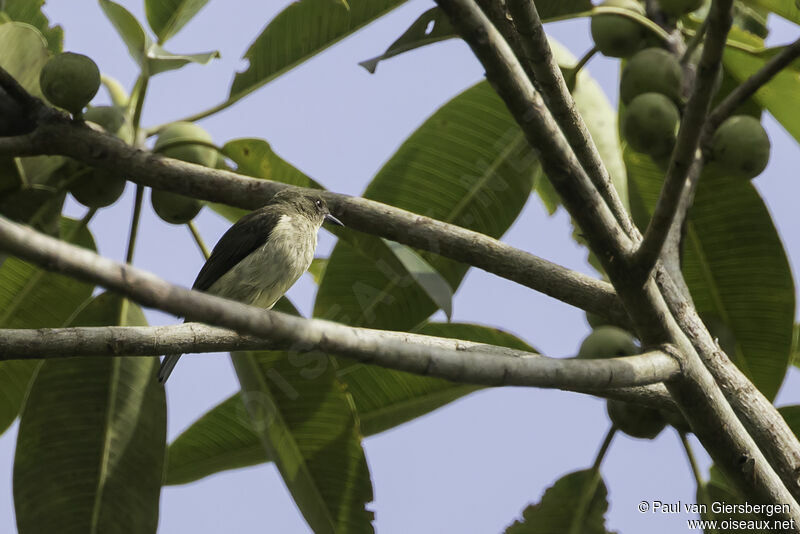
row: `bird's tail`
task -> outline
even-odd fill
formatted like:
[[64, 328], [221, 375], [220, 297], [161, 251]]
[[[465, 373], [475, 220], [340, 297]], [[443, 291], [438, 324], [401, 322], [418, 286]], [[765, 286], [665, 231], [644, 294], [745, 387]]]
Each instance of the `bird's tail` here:
[[158, 372], [158, 377], [159, 383], [165, 383], [168, 378], [173, 370], [178, 361], [182, 354], [171, 354], [169, 355], [165, 355]]

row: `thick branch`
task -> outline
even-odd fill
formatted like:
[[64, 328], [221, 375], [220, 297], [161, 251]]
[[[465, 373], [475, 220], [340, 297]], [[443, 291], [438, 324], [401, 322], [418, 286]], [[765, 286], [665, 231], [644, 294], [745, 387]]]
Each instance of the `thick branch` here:
[[800, 442], [772, 403], [751, 383], [731, 361], [711, 336], [696, 311], [682, 291], [666, 273], [658, 273], [657, 279], [666, 296], [672, 312], [684, 328], [686, 334], [699, 351], [704, 363], [714, 377], [729, 402], [746, 428], [796, 499], [800, 499]]
[[[618, 324], [628, 324], [628, 318], [609, 284], [550, 262], [485, 235], [364, 198], [325, 192], [325, 196], [333, 212], [350, 228], [373, 234], [475, 266], [573, 305], [608, 318]], [[171, 191], [192, 197], [249, 209], [260, 207], [276, 192], [288, 186], [277, 182], [251, 178], [230, 172], [205, 167], [167, 158], [129, 146], [117, 139], [83, 126], [65, 121], [54, 120], [40, 125], [33, 133], [21, 136], [0, 138], [0, 156], [64, 155], [123, 176], [138, 184]]]
[[634, 255], [633, 264], [640, 275], [645, 278], [649, 275], [660, 256], [671, 227], [676, 218], [683, 218], [677, 213], [686, 180], [692, 166], [702, 164], [698, 148], [714, 90], [728, 32], [732, 23], [731, 10], [732, 0], [718, 0], [713, 3], [709, 15], [708, 31], [693, 88], [681, 121], [680, 128], [661, 192], [642, 242]]
[[618, 222], [629, 236], [639, 238], [639, 233], [625, 209], [611, 181], [610, 177], [583, 119], [578, 111], [548, 42], [544, 28], [533, 0], [508, 0], [508, 8], [513, 18], [525, 54], [523, 65], [528, 64], [534, 73], [540, 90], [549, 108], [581, 164], [602, 196]]
[[777, 74], [800, 56], [800, 39], [798, 39], [766, 62], [761, 68], [735, 89], [709, 114], [706, 127], [712, 132], [742, 104], [773, 78]]
[[[634, 357], [599, 360], [552, 359], [520, 351], [455, 340], [350, 327], [318, 319], [306, 319], [245, 305], [203, 293], [180, 288], [139, 269], [103, 258], [95, 253], [50, 237], [0, 217], [0, 249], [47, 269], [84, 279], [120, 293], [139, 303], [210, 324], [269, 339], [269, 347], [303, 352], [319, 350], [394, 369], [473, 384], [554, 387], [568, 389], [603, 389], [646, 385], [671, 379], [680, 372], [677, 360], [664, 352], [656, 351]], [[197, 345], [196, 332], [189, 331], [187, 339], [185, 327], [172, 327], [185, 336], [164, 340], [152, 335], [159, 329], [115, 328], [93, 328], [20, 331], [4, 331], [0, 352], [12, 357], [129, 354], [180, 353]], [[242, 342], [265, 345], [265, 341], [232, 339], [224, 330], [215, 341], [206, 337], [198, 347], [216, 351]]]
[[[0, 342], [0, 359], [30, 359], [84, 356], [144, 356], [169, 353], [190, 353], [247, 350], [295, 350], [299, 352], [322, 351], [348, 356], [359, 361], [403, 371], [477, 385], [510, 385], [594, 391], [648, 385], [673, 379], [680, 371], [678, 362], [666, 352], [654, 351], [630, 357], [590, 360], [548, 358], [534, 353], [467, 341], [416, 334], [348, 327], [322, 320], [297, 318], [270, 311], [278, 316], [278, 321], [286, 321], [286, 327], [295, 327], [293, 335], [279, 340], [265, 340], [273, 331], [274, 319], [269, 328], [260, 327], [259, 331], [264, 337], [240, 336], [230, 330], [193, 323], [162, 327], [80, 327], [76, 328], [3, 330]], [[253, 316], [263, 315], [263, 310], [252, 308], [246, 311]]]

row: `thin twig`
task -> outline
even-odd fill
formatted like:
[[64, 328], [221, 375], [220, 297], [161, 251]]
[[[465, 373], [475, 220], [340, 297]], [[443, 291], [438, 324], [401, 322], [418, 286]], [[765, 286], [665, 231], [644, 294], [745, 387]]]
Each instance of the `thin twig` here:
[[133, 211], [130, 228], [126, 256], [126, 263], [132, 263], [136, 241], [143, 200], [144, 187], [140, 185], [137, 185]]
[[207, 260], [210, 256], [210, 252], [197, 228], [193, 220], [192, 220], [187, 223], [187, 226], [192, 234], [193, 238], [205, 260]]
[[742, 104], [773, 78], [777, 74], [800, 56], [800, 38], [783, 49], [769, 60], [756, 72], [729, 94], [709, 115], [707, 122], [707, 128], [712, 132]]
[[579, 534], [583, 531], [585, 518], [590, 505], [596, 493], [599, 482], [601, 478], [600, 473], [600, 467], [604, 459], [612, 441], [617, 432], [618, 428], [612, 423], [597, 453], [591, 469], [591, 478], [585, 483], [572, 520], [570, 526], [569, 534]]

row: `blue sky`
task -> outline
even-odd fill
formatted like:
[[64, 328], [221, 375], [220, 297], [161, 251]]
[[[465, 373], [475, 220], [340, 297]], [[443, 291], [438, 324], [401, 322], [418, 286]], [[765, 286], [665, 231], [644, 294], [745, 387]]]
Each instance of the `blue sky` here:
[[[480, 392], [403, 426], [364, 440], [375, 491], [376, 528], [380, 533], [499, 532], [562, 474], [589, 466], [609, 424], [602, 401], [568, 392], [510, 388]], [[333, 191], [358, 195], [405, 138], [444, 102], [482, 78], [483, 70], [463, 42], [449, 41], [386, 61], [372, 76], [356, 64], [379, 53], [433, 2], [414, 0], [273, 82], [226, 111], [201, 122], [218, 144], [241, 136], [266, 138], [277, 153]], [[224, 100], [234, 71], [244, 68], [240, 57], [265, 25], [288, 1], [214, 0], [167, 45], [172, 52], [222, 51], [222, 58], [205, 67], [194, 65], [158, 76], [151, 81], [142, 124], [151, 125], [183, 117]], [[185, 486], [169, 487], [162, 492], [160, 533], [236, 531], [309, 532], [272, 465], [222, 473]], [[674, 532], [685, 527], [686, 515], [660, 517], [640, 514], [635, 508], [641, 499], [692, 502], [695, 484], [675, 433], [667, 430], [652, 442], [617, 437], [602, 469], [612, 499], [607, 526], [622, 532]], [[472, 268], [454, 300], [454, 320], [493, 325], [515, 333], [551, 356], [573, 355], [588, 330], [581, 311], [500, 278]], [[46, 12], [65, 29], [65, 49], [90, 55], [104, 72], [131, 86], [137, 74], [134, 63], [95, 1], [49, 2]], [[185, 356], [168, 384], [169, 438], [174, 438], [195, 419], [239, 387], [226, 355]], [[769, 116], [764, 120], [774, 147], [769, 168], [755, 183], [771, 210], [795, 270], [800, 263], [800, 241], [795, 212], [800, 190], [795, 171], [800, 163], [798, 146]], [[134, 264], [176, 283], [190, 286], [203, 261], [186, 228], [162, 224], [146, 202]], [[533, 196], [503, 240], [573, 269], [592, 274], [583, 250], [570, 239], [571, 229], [563, 209], [550, 218]], [[131, 183], [120, 202], [97, 215], [90, 225], [102, 254], [123, 260], [133, 200]], [[11, 472], [17, 425], [0, 437], [0, 532], [14, 532]], [[578, 56], [592, 46], [586, 20], [547, 26], [552, 35]], [[615, 104], [618, 62], [597, 56], [587, 66]], [[196, 220], [208, 244], [213, 244], [228, 224], [207, 208]], [[315, 286], [307, 275], [288, 294], [303, 312], [310, 311]], [[779, 405], [799, 401], [798, 374], [792, 370], [779, 397]], [[769, 42], [779, 44], [797, 38], [796, 27], [778, 21]], [[152, 324], [174, 324], [174, 317], [148, 310], [147, 316]], [[120, 2], [144, 21], [142, 0], [128, 0]], [[318, 252], [324, 255], [332, 248], [332, 237], [323, 231]], [[67, 212], [81, 216], [84, 209], [70, 201]]]

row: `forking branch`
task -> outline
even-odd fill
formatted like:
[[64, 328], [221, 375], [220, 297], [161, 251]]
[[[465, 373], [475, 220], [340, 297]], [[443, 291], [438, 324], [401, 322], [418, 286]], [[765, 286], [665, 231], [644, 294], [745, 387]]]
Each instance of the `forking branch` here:
[[[792, 517], [800, 517], [800, 510], [787, 487], [799, 495], [797, 480], [789, 473], [791, 464], [777, 459], [777, 468], [784, 478], [779, 478], [731, 409], [713, 378], [703, 365], [696, 351], [669, 310], [662, 294], [652, 281], [638, 282], [632, 277], [625, 261], [631, 252], [631, 243], [616, 231], [614, 221], [599, 194], [592, 186], [540, 97], [531, 85], [509, 47], [474, 2], [467, 0], [437, 0], [462, 38], [468, 43], [486, 70], [487, 77], [525, 133], [531, 145], [541, 151], [543, 167], [569, 212], [577, 221], [610, 277], [627, 308], [640, 337], [647, 343], [668, 339], [676, 343], [685, 359], [684, 376], [670, 383], [668, 387], [713, 458], [740, 487], [755, 498], [776, 502], [792, 503]], [[729, 19], [731, 1], [714, 2], [711, 15]], [[785, 428], [785, 422], [775, 414], [764, 412], [755, 427], [766, 422]], [[753, 459], [757, 475], [743, 472], [739, 463], [742, 457]], [[757, 436], [761, 445], [769, 449], [769, 436], [763, 432]], [[725, 28], [725, 21], [720, 21], [718, 26]]]

